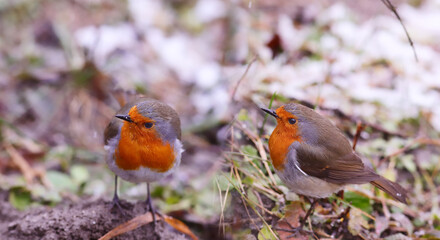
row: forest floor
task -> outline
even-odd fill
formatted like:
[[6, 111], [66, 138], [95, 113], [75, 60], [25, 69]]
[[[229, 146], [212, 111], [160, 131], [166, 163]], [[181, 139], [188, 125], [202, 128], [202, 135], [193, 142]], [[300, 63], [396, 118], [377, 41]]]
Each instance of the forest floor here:
[[[409, 191], [409, 205], [398, 203], [369, 185], [347, 186], [343, 198], [338, 195], [320, 201], [305, 228], [313, 233], [299, 234], [296, 238], [388, 239], [440, 238], [440, 81], [440, 48], [440, 5], [437, 0], [393, 1], [415, 45], [415, 54], [399, 21], [381, 1], [293, 1], [289, 0], [227, 1], [212, 0], [170, 1], [115, 0], [105, 1], [78, 1], [24, 0], [0, 3], [0, 172], [0, 239], [98, 239], [117, 227], [145, 213], [146, 186], [120, 181], [119, 192], [127, 211], [125, 215], [109, 212], [114, 176], [106, 167], [102, 138], [104, 129], [122, 103], [141, 95], [167, 102], [178, 112], [182, 123], [182, 139], [185, 150], [179, 170], [172, 175], [152, 185], [154, 204], [161, 212], [181, 221], [200, 239], [284, 239], [287, 234], [275, 229], [297, 224], [309, 206], [308, 200], [289, 191], [274, 172], [267, 147], [268, 138], [275, 126], [273, 119], [268, 119], [259, 107], [275, 108], [292, 101], [307, 105], [331, 120], [352, 142], [360, 128], [356, 151], [370, 161], [376, 172], [400, 184]], [[151, 222], [145, 221], [132, 231], [125, 230], [115, 239], [150, 239], [155, 236]], [[163, 239], [191, 238], [162, 220], [155, 229]]]

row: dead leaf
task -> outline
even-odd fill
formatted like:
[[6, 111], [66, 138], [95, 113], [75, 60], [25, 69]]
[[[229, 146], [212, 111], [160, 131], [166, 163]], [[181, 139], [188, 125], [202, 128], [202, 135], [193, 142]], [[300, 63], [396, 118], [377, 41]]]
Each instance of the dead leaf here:
[[362, 212], [356, 208], [352, 208], [350, 211], [350, 218], [348, 224], [348, 229], [351, 234], [355, 236], [357, 236], [361, 233], [362, 229], [369, 229], [369, 226], [367, 221], [363, 216]]
[[[302, 207], [300, 201], [295, 201], [290, 204], [286, 206], [285, 213], [285, 217], [278, 222], [275, 227], [275, 228], [279, 229], [283, 229], [290, 230], [292, 226], [293, 227], [299, 227], [301, 219], [305, 216], [305, 212]], [[308, 236], [303, 233], [299, 232], [292, 238], [287, 238], [293, 234], [290, 232], [277, 230], [280, 239], [308, 239]]]
[[[135, 229], [141, 226], [149, 223], [153, 221], [152, 214], [148, 212], [144, 214], [136, 217], [118, 226], [107, 233], [98, 240], [108, 240], [114, 237], [130, 231]], [[161, 219], [159, 216], [155, 216], [158, 220]]]
[[184, 223], [179, 220], [169, 216], [165, 215], [163, 215], [163, 220], [180, 232], [181, 232], [191, 237], [193, 240], [197, 240], [198, 239], [190, 229]]
[[388, 228], [389, 224], [389, 219], [383, 216], [377, 216], [375, 222], [375, 229], [377, 236], [380, 236], [382, 232]]
[[407, 216], [402, 213], [394, 213], [390, 215], [392, 216], [391, 217], [397, 221], [400, 225], [402, 227], [406, 229], [409, 235], [412, 235], [414, 228], [413, 224], [411, 222], [408, 218]]
[[12, 145], [8, 144], [6, 144], [5, 148], [7, 153], [8, 153], [11, 158], [13, 163], [17, 166], [22, 173], [27, 184], [31, 184], [36, 175], [35, 171], [32, 168], [26, 160]]
[[401, 233], [396, 233], [398, 234], [391, 235], [383, 239], [388, 240], [410, 240], [411, 238]]
[[[133, 230], [150, 223], [154, 220], [150, 211], [144, 214], [136, 217], [118, 226], [107, 233], [98, 240], [108, 240], [112, 238], [122, 234]], [[159, 220], [163, 219], [167, 223], [178, 231], [187, 235], [194, 240], [199, 240], [186, 225], [182, 222], [169, 216], [163, 215], [164, 216], [156, 215], [156, 219]]]

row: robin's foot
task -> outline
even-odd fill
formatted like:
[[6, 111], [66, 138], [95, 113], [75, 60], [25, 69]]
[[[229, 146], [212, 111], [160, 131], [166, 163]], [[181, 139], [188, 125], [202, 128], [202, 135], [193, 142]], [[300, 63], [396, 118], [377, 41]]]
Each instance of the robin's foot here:
[[156, 237], [153, 239], [161, 239], [161, 237], [158, 231], [156, 225], [157, 227], [156, 219], [156, 215], [160, 215], [152, 206], [150, 203], [149, 205], [147, 200], [147, 212], [150, 212], [152, 215], [153, 220], [152, 221], [154, 237]]
[[152, 224], [153, 222], [153, 227], [156, 233], [156, 215], [158, 214], [155, 209], [150, 209], [149, 211], [151, 212], [153, 219]]
[[156, 215], [157, 213], [152, 204], [151, 197], [149, 196], [146, 201], [145, 204], [146, 202], [147, 211], [151, 212], [153, 219], [153, 226], [155, 230], [156, 228]]
[[112, 207], [111, 205], [110, 211], [113, 212], [113, 209], [117, 208], [120, 213], [125, 216], [126, 214], [122, 206], [118, 196], [116, 195], [114, 195], [112, 202]]

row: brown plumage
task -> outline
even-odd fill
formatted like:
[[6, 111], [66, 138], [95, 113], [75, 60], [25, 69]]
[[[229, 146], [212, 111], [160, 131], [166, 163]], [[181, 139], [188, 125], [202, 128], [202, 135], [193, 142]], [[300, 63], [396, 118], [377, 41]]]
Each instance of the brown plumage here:
[[380, 176], [353, 151], [349, 142], [339, 129], [333, 125], [330, 121], [313, 110], [300, 104], [290, 103], [279, 108], [275, 111], [267, 109], [262, 109], [277, 119], [277, 125], [269, 140], [269, 148], [271, 157], [277, 173], [291, 191], [311, 197], [322, 198], [340, 190], [344, 185], [370, 183], [387, 193], [400, 202], [406, 203], [407, 193], [399, 184], [390, 181]]

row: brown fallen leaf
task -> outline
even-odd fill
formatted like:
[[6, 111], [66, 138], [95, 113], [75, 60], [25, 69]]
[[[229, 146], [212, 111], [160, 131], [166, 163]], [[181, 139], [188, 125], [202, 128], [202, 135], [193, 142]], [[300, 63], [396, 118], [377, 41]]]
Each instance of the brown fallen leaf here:
[[[278, 222], [275, 227], [277, 229], [283, 229], [290, 230], [292, 226], [293, 227], [295, 228], [300, 226], [300, 222], [303, 217], [305, 216], [305, 212], [301, 206], [301, 202], [297, 201], [295, 201], [290, 204], [286, 206], [286, 210], [285, 217]], [[290, 232], [277, 230], [280, 239], [297, 239], [301, 240], [310, 238], [307, 235], [301, 232], [296, 233], [295, 237], [287, 238], [293, 234]]]
[[355, 236], [359, 236], [361, 233], [363, 229], [369, 229], [369, 225], [367, 220], [364, 218], [362, 213], [359, 209], [355, 208], [351, 208], [349, 213], [350, 215], [349, 221], [348, 224], [348, 229], [351, 234]]
[[36, 174], [34, 170], [26, 160], [11, 144], [7, 143], [6, 145], [5, 143], [5, 149], [11, 158], [12, 162], [17, 166], [22, 173], [25, 180], [27, 184], [31, 184], [35, 178]]
[[184, 223], [179, 220], [169, 216], [165, 215], [163, 215], [163, 220], [169, 224], [171, 226], [180, 232], [181, 232], [189, 236], [194, 240], [196, 240], [198, 239], [190, 229]]
[[387, 217], [383, 216], [378, 216], [377, 218], [376, 216], [375, 227], [375, 231], [378, 237], [379, 236], [380, 236], [382, 232], [386, 230], [389, 226], [389, 219]]
[[[111, 230], [98, 240], [108, 240], [112, 238], [127, 232], [131, 231], [140, 227], [147, 224], [151, 223], [153, 220], [152, 213], [148, 212], [144, 214], [136, 217], [122, 224]], [[190, 237], [194, 240], [199, 240], [186, 225], [182, 222], [169, 216], [165, 215], [161, 216], [157, 214], [156, 217], [157, 220], [163, 220], [178, 231], [184, 233]]]

